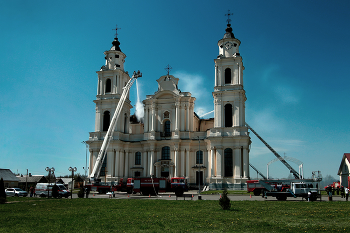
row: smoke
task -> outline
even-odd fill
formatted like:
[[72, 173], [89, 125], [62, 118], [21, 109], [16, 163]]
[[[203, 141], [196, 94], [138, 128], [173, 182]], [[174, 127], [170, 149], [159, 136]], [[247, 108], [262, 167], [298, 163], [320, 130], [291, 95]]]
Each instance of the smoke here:
[[144, 110], [142, 102], [140, 101], [139, 92], [139, 87], [137, 79], [136, 78], [136, 82], [137, 96], [137, 101], [135, 107], [135, 115], [138, 121], [142, 121], [141, 120], [144, 116]]

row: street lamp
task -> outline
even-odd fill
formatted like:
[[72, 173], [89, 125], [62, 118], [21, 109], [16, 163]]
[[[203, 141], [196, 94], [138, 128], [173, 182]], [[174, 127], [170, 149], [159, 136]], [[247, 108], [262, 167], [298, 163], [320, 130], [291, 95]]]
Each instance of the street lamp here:
[[71, 198], [72, 200], [73, 186], [73, 182], [74, 172], [78, 171], [77, 170], [77, 169], [75, 166], [74, 168], [70, 167], [67, 169], [72, 172], [72, 177], [71, 192]]
[[[55, 169], [53, 166], [52, 168], [46, 167], [45, 170], [49, 172], [49, 177], [48, 175], [49, 181], [48, 183], [50, 184], [50, 179], [51, 171], [53, 175], [55, 170]], [[48, 189], [48, 199], [49, 197], [49, 187]]]
[[83, 168], [85, 171], [85, 181], [87, 178], [87, 172], [88, 168], [87, 163], [87, 157], [88, 143], [85, 141], [81, 142], [86, 145], [86, 163], [85, 168]]
[[200, 189], [200, 176], [201, 178], [200, 173], [200, 161], [201, 163], [200, 158], [201, 154], [200, 147], [200, 140], [198, 135], [199, 148], [198, 151], [198, 179], [199, 189], [198, 200], [201, 200]]

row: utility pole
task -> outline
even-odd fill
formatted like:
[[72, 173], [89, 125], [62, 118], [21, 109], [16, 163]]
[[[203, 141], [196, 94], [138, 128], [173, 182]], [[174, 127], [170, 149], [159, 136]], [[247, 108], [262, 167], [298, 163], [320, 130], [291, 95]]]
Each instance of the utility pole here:
[[70, 167], [69, 168], [68, 170], [72, 172], [72, 177], [71, 192], [71, 198], [72, 200], [73, 186], [74, 172], [78, 171], [77, 170], [77, 169], [75, 166], [74, 168]]
[[[55, 169], [53, 166], [52, 168], [46, 167], [45, 170], [49, 172], [49, 178], [48, 176], [49, 180], [48, 182], [50, 185], [50, 178], [51, 172], [54, 173]], [[49, 187], [48, 189], [48, 199], [49, 197]]]
[[28, 169], [27, 169], [26, 182], [26, 183], [25, 191], [29, 191], [27, 189], [27, 185], [28, 173]]

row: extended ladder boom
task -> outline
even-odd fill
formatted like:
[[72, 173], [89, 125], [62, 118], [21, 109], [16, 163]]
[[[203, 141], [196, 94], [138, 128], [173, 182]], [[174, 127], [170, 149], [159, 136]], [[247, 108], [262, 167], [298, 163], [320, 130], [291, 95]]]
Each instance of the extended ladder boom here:
[[251, 164], [249, 162], [249, 165], [262, 177], [265, 181], [267, 179], [260, 171]]
[[142, 72], [141, 74], [139, 70], [137, 73], [134, 71], [132, 78], [131, 78], [123, 89], [124, 89], [121, 96], [114, 114], [109, 126], [108, 130], [106, 134], [102, 145], [98, 155], [91, 174], [90, 175], [91, 181], [93, 182], [98, 178], [102, 165], [104, 159], [106, 155], [108, 147], [110, 142], [113, 138], [113, 133], [115, 129], [121, 110], [128, 94], [130, 89], [134, 82], [138, 77], [142, 77]]
[[248, 128], [249, 129], [266, 145], [279, 160], [289, 169], [292, 174], [293, 172], [293, 174], [296, 179], [300, 179], [301, 178], [298, 172], [294, 169], [286, 162], [284, 158], [279, 155], [272, 147], [268, 144], [246, 123], [245, 123]]

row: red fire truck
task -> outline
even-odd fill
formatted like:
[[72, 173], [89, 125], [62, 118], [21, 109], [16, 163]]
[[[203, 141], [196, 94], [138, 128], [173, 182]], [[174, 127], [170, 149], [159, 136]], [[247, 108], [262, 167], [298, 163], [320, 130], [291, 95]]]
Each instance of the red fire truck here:
[[[247, 185], [247, 192], [254, 192], [252, 193], [256, 196], [258, 196], [263, 193], [268, 190], [260, 183], [259, 184], [259, 180], [248, 180], [246, 181]], [[281, 191], [285, 191], [286, 189], [290, 188], [290, 185], [288, 184], [279, 184], [276, 182], [269, 182], [271, 186]]]
[[100, 194], [109, 192], [114, 191], [112, 192], [119, 191], [131, 193], [132, 191], [133, 182], [133, 178], [128, 178], [126, 183], [123, 182], [123, 178], [121, 178], [118, 183], [113, 183], [109, 182], [105, 183], [100, 182], [96, 182], [93, 184], [88, 184], [85, 186], [91, 190], [91, 191], [100, 193]]

